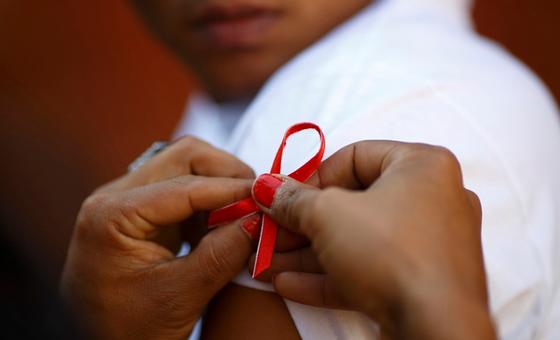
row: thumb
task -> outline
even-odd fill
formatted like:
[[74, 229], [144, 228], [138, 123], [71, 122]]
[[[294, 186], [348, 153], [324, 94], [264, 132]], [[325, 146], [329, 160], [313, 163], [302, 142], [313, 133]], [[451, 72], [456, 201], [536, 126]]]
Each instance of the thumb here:
[[322, 192], [316, 188], [299, 182], [285, 176], [265, 174], [258, 177], [253, 185], [252, 192], [254, 200], [259, 206], [263, 212], [270, 216], [278, 223], [285, 228], [309, 237], [313, 227], [317, 227], [317, 217], [321, 215], [321, 210], [325, 208], [318, 203]]
[[246, 267], [249, 257], [252, 252], [252, 241], [249, 235], [241, 227], [243, 220], [231, 224], [223, 226], [214, 230], [205, 236], [191, 253], [185, 257], [177, 260], [178, 268], [185, 274], [179, 276], [187, 279], [183, 282], [187, 285], [190, 292], [196, 292], [196, 300], [202, 306], [207, 304], [215, 295], [222, 288]]

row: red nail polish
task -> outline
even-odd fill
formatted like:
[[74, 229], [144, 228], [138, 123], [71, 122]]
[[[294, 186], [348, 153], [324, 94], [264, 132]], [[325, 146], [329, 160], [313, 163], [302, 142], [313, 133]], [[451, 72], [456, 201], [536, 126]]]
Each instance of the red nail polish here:
[[283, 181], [276, 177], [269, 174], [263, 174], [257, 178], [253, 186], [253, 195], [256, 201], [265, 207], [270, 208], [273, 202], [275, 193], [278, 187], [282, 185]]
[[252, 240], [258, 240], [260, 235], [261, 223], [261, 216], [259, 215], [254, 215], [250, 217], [249, 217], [242, 221], [241, 226], [245, 232], [249, 235]]

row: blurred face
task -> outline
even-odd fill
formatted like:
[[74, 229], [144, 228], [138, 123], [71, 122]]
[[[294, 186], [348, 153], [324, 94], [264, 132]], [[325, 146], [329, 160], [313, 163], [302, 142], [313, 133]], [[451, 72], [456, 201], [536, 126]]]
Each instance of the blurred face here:
[[356, 13], [373, 0], [132, 0], [151, 27], [194, 71], [209, 93], [218, 101], [232, 100], [253, 96], [275, 71], [299, 52], [317, 40], [330, 30]]

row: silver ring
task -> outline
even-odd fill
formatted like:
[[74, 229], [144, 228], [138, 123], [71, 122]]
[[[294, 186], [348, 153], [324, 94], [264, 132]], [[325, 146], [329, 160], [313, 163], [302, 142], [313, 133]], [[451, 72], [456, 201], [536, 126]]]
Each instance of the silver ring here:
[[163, 141], [156, 141], [128, 166], [128, 172], [134, 172], [139, 168], [144, 165], [145, 162], [152, 158], [158, 153], [165, 149], [170, 143]]

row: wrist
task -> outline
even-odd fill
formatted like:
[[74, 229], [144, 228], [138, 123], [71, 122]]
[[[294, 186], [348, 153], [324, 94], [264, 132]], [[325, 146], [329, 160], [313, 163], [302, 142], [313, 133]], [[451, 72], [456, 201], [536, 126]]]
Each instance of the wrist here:
[[413, 281], [410, 288], [405, 290], [400, 301], [400, 306], [394, 310], [398, 311], [394, 315], [394, 329], [398, 338], [435, 339], [472, 339], [495, 340], [496, 336], [491, 314], [485, 296], [479, 296], [460, 288], [435, 284], [422, 284], [417, 281]]
[[431, 279], [432, 280], [407, 279], [403, 285], [396, 284], [393, 293], [384, 305], [383, 310], [366, 310], [367, 314], [380, 325], [382, 333], [393, 339], [471, 339], [496, 340], [495, 330], [485, 291], [479, 292], [467, 289], [461, 285], [447, 284], [442, 284], [443, 280]]

